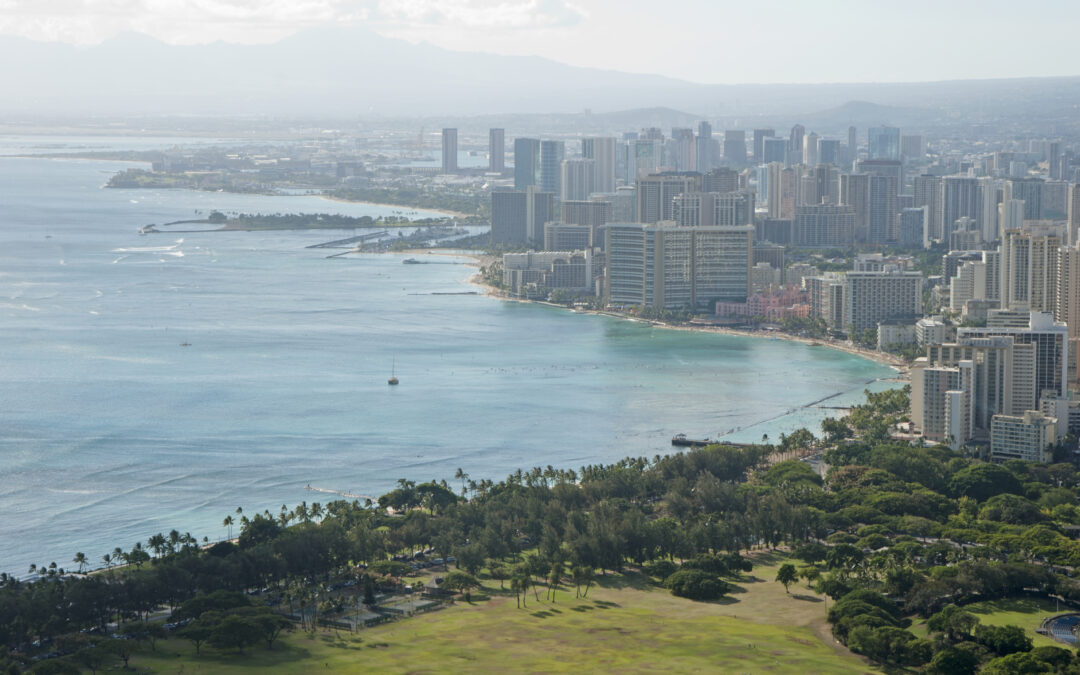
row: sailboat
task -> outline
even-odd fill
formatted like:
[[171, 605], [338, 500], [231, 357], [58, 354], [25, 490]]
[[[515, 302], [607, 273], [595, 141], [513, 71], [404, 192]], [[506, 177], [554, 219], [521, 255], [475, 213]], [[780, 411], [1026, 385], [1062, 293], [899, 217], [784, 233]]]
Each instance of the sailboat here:
[[395, 374], [395, 370], [396, 362], [392, 360], [392, 376], [388, 380], [388, 385], [398, 385], [399, 381]]

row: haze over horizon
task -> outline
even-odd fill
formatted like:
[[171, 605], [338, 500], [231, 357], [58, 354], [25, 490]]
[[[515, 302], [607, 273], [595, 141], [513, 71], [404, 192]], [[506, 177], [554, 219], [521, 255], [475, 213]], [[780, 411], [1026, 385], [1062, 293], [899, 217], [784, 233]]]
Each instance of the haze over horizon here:
[[[140, 33], [174, 45], [275, 43], [313, 27], [346, 26], [370, 30], [379, 35], [456, 51], [511, 56], [538, 56], [571, 66], [658, 75], [701, 84], [774, 84], [931, 82], [953, 80], [1068, 76], [1080, 74], [1070, 50], [1072, 28], [1080, 23], [1080, 5], [1060, 0], [1034, 0], [1020, 13], [1003, 0], [940, 2], [914, 0], [898, 6], [835, 0], [805, 3], [788, 0], [766, 0], [752, 4], [675, 0], [661, 6], [639, 0], [322, 0], [252, 2], [248, 0], [169, 0], [151, 3], [144, 0], [61, 0], [45, 3], [26, 0], [2, 0], [0, 35], [79, 45], [96, 45], [124, 32]], [[1001, 48], [972, 51], [970, 44], [990, 37], [1000, 41]]]

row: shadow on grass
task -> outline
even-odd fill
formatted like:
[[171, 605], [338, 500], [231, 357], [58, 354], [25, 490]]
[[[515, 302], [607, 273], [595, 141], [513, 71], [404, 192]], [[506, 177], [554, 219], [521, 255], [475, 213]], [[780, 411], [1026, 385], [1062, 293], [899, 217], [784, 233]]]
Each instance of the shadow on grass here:
[[604, 576], [597, 576], [594, 581], [595, 585], [603, 588], [616, 590], [626, 588], [631, 588], [635, 590], [647, 591], [657, 587], [657, 584], [649, 577], [641, 573], [633, 572], [628, 572], [624, 573], [616, 573]]
[[531, 616], [538, 618], [544, 619], [554, 615], [554, 613], [548, 610], [543, 610], [539, 611], [531, 612]]
[[965, 611], [975, 614], [990, 614], [999, 612], [1040, 613], [1047, 611], [1045, 608], [1054, 604], [1049, 601], [1033, 598], [1009, 598], [981, 601], [975, 604], [964, 607]]
[[361, 650], [365, 647], [362, 643], [362, 638], [356, 637], [352, 637], [349, 641], [340, 635], [334, 634], [324, 634], [319, 636], [319, 640], [327, 646], [339, 649], [352, 650]]
[[795, 593], [796, 594], [790, 594], [792, 598], [803, 601], [818, 603], [823, 601], [822, 598], [808, 595]]
[[782, 552], [776, 551], [756, 551], [749, 555], [743, 555], [754, 562], [755, 567], [763, 565], [767, 566], [780, 563], [788, 559], [788, 555]]
[[593, 600], [594, 604], [597, 608], [604, 609], [616, 608], [622, 606], [617, 603], [609, 601], [601, 600]]

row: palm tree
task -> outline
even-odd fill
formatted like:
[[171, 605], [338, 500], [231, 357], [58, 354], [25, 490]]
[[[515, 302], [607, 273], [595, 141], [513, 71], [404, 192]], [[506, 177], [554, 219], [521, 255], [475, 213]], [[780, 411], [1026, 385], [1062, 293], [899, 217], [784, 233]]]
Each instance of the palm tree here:
[[81, 552], [77, 552], [72, 561], [78, 565], [78, 572], [81, 574], [83, 570], [87, 563], [87, 559], [85, 554]]
[[232, 528], [234, 521], [231, 515], [227, 515], [223, 521], [223, 526], [228, 528], [228, 539], [231, 540], [232, 538]]
[[107, 553], [102, 556], [102, 559], [105, 565], [107, 573], [111, 569], [112, 561], [112, 556]]
[[462, 481], [462, 485], [461, 492], [463, 498], [466, 494], [466, 483], [469, 479], [469, 475], [461, 467], [457, 468], [455, 473], [454, 478]]
[[166, 549], [166, 541], [165, 536], [161, 533], [153, 535], [148, 539], [148, 545], [154, 553], [156, 557], [161, 557]]

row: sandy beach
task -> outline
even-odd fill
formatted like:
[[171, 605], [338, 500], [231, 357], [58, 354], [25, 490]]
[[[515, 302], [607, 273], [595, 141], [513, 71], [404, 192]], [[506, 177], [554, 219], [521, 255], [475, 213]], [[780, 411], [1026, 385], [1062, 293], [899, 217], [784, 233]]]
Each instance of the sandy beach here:
[[[909, 375], [908, 365], [900, 356], [859, 347], [850, 342], [826, 338], [812, 338], [794, 335], [780, 331], [757, 331], [717, 326], [701, 325], [671, 324], [659, 321], [640, 319], [617, 312], [605, 310], [572, 310], [564, 305], [515, 297], [506, 294], [484, 282], [478, 271], [469, 277], [468, 282], [483, 289], [485, 294], [506, 301], [540, 304], [567, 310], [600, 315], [627, 320], [644, 321], [663, 329], [730, 335], [763, 339], [774, 338], [837, 350], [862, 357], [890, 367], [897, 371], [897, 378], [906, 381]], [[498, 256], [463, 251], [453, 252], [443, 249], [411, 249], [403, 252], [412, 255], [438, 255], [471, 258], [474, 262], [469, 265], [476, 268], [486, 267], [498, 260]]]

